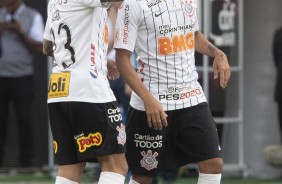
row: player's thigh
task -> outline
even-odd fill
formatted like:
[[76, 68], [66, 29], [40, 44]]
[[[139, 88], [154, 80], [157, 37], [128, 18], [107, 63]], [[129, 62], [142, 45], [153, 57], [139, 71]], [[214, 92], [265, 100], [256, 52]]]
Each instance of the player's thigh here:
[[124, 125], [122, 124], [120, 111], [116, 102], [102, 103], [93, 104], [95, 103], [73, 102], [63, 102], [59, 103], [49, 104], [49, 110], [51, 126], [54, 139], [54, 145], [59, 149], [55, 149], [55, 160], [57, 163], [62, 165], [67, 164], [72, 164], [85, 161], [92, 161], [96, 160], [96, 157], [116, 153], [125, 153], [125, 146], [126, 138]]
[[84, 162], [80, 163], [67, 165], [59, 165], [58, 168], [58, 176], [63, 177], [76, 182], [80, 183], [81, 178], [86, 165], [86, 163]]
[[112, 154], [101, 156], [97, 156], [97, 159], [98, 161], [101, 165], [101, 171], [103, 171], [114, 172], [119, 173], [123, 175], [126, 175], [128, 171], [128, 167], [127, 162], [125, 158], [125, 154], [123, 153], [118, 153], [116, 154]]
[[139, 111], [130, 107], [127, 115], [126, 128], [127, 138], [126, 149], [127, 147], [126, 156], [129, 166], [129, 170], [131, 170], [133, 175], [149, 176], [150, 177], [155, 176], [158, 172], [159, 161], [161, 156], [163, 141], [163, 131], [155, 130], [153, 128], [149, 128], [147, 122], [147, 117], [145, 111]]
[[77, 151], [78, 159], [84, 161], [89, 161], [96, 158], [98, 156], [102, 156], [117, 153], [125, 153], [125, 147], [126, 137], [124, 124], [122, 122], [122, 117], [117, 102], [99, 103], [82, 103], [74, 103], [70, 104], [71, 116], [71, 122], [73, 129], [73, 139], [75, 142]]
[[67, 105], [64, 101], [59, 103], [49, 103], [48, 105], [48, 109], [50, 125], [53, 139], [54, 152], [54, 156], [55, 164], [62, 165], [66, 165], [75, 164], [79, 162], [77, 157], [76, 144], [74, 140], [73, 133], [73, 129], [70, 123], [70, 119], [68, 114], [66, 113]]
[[199, 168], [199, 170], [201, 173], [214, 174], [218, 174], [222, 172], [223, 166], [223, 159], [221, 158], [214, 158], [206, 160], [205, 160], [197, 163]]
[[208, 106], [206, 103], [204, 103], [190, 108], [184, 109], [181, 116], [177, 120], [181, 127], [178, 127], [179, 131], [177, 134], [177, 140], [174, 141], [177, 145], [176, 152], [176, 159], [179, 165], [183, 165], [189, 163], [195, 163], [206, 160], [214, 158], [221, 158], [221, 148], [220, 148], [218, 136], [215, 123]]

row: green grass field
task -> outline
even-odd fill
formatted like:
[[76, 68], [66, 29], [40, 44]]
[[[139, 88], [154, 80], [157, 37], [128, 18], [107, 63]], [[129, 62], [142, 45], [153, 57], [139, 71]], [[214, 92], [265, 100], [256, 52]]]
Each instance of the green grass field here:
[[[47, 174], [42, 173], [26, 174], [16, 174], [10, 173], [9, 175], [5, 174], [0, 175], [0, 184], [54, 184], [54, 179]], [[252, 178], [244, 178], [246, 179], [238, 178], [233, 178], [223, 177], [222, 182], [222, 184], [282, 184], [282, 179], [280, 180], [267, 180]], [[176, 183], [177, 184], [195, 184], [197, 183], [197, 179], [195, 178], [179, 178]], [[96, 182], [91, 182], [89, 178], [85, 175], [81, 184], [93, 184]], [[162, 184], [161, 180], [158, 184]]]

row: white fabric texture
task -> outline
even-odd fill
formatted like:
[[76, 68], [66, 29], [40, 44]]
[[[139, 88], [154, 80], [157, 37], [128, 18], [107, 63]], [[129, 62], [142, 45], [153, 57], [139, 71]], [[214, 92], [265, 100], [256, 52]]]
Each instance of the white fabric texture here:
[[[138, 75], [145, 85], [153, 95], [162, 105], [165, 110], [175, 110], [193, 106], [206, 101], [204, 93], [201, 86], [198, 81], [198, 75], [195, 63], [195, 48], [194, 44], [195, 34], [199, 29], [198, 12], [198, 5], [197, 0], [185, 1], [174, 1], [170, 0], [166, 1], [151, 1], [125, 0], [122, 7], [119, 10], [115, 28], [115, 41], [114, 48], [119, 49], [125, 49], [132, 52], [135, 50], [139, 58], [138, 63]], [[138, 110], [145, 111], [143, 102], [137, 94], [133, 92], [130, 103], [132, 107]]]
[[196, 184], [220, 184], [221, 178], [222, 175], [220, 174], [209, 174], [199, 173], [198, 183]]
[[80, 183], [75, 182], [63, 177], [57, 176], [56, 179], [55, 184], [78, 184]]
[[101, 172], [100, 177], [98, 183], [99, 184], [124, 184], [125, 178], [126, 177], [122, 175], [117, 173], [109, 172]]
[[92, 5], [96, 6], [97, 0], [74, 0], [64, 1], [65, 3], [59, 3], [55, 0], [50, 0], [48, 6], [48, 18], [46, 24], [44, 35], [45, 39], [54, 43], [54, 62], [52, 74], [56, 74], [51, 76], [48, 94], [48, 103], [70, 101], [94, 103], [105, 103], [115, 101], [116, 99], [110, 87], [107, 77], [107, 60], [108, 38], [107, 15], [107, 9], [101, 7], [91, 7]]

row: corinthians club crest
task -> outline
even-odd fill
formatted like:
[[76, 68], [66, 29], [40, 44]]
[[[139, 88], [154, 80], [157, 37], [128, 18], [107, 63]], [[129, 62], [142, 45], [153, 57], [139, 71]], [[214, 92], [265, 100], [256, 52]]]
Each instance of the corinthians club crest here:
[[151, 150], [148, 150], [146, 154], [145, 151], [142, 151], [141, 154], [143, 157], [143, 158], [140, 162], [141, 166], [148, 170], [149, 171], [153, 169], [157, 168], [158, 162], [156, 159], [156, 158], [158, 155], [158, 153], [157, 152], [153, 153], [152, 152]]
[[197, 2], [194, 0], [180, 0], [184, 7], [184, 15], [189, 17], [190, 18], [191, 18], [196, 15], [197, 7]]
[[126, 141], [126, 136], [125, 127], [121, 122], [121, 126], [117, 126], [116, 129], [119, 133], [117, 137], [118, 143], [119, 144], [124, 145]]

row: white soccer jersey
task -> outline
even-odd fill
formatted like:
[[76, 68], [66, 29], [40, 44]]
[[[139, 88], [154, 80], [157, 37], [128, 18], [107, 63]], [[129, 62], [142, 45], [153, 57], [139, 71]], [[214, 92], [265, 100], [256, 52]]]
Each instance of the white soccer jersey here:
[[48, 17], [45, 29], [44, 38], [53, 42], [54, 44], [54, 64], [51, 78], [49, 83], [48, 94], [48, 102], [77, 101], [83, 102], [102, 103], [114, 101], [116, 100], [110, 87], [107, 78], [107, 61], [106, 57], [108, 45], [107, 10], [108, 6], [100, 4], [100, 0], [50, 0], [48, 7]]
[[[160, 102], [165, 110], [172, 110], [179, 109], [196, 105], [202, 102], [206, 102], [206, 98], [198, 81], [198, 74], [196, 70], [195, 63], [194, 37], [199, 28], [198, 21], [198, 5], [197, 0], [125, 0], [119, 11], [116, 25], [115, 42], [115, 48], [121, 48], [131, 51], [135, 50], [140, 58], [138, 62], [139, 67], [138, 74], [145, 85]], [[144, 110], [144, 106], [142, 100], [133, 92], [130, 105], [139, 110]]]

